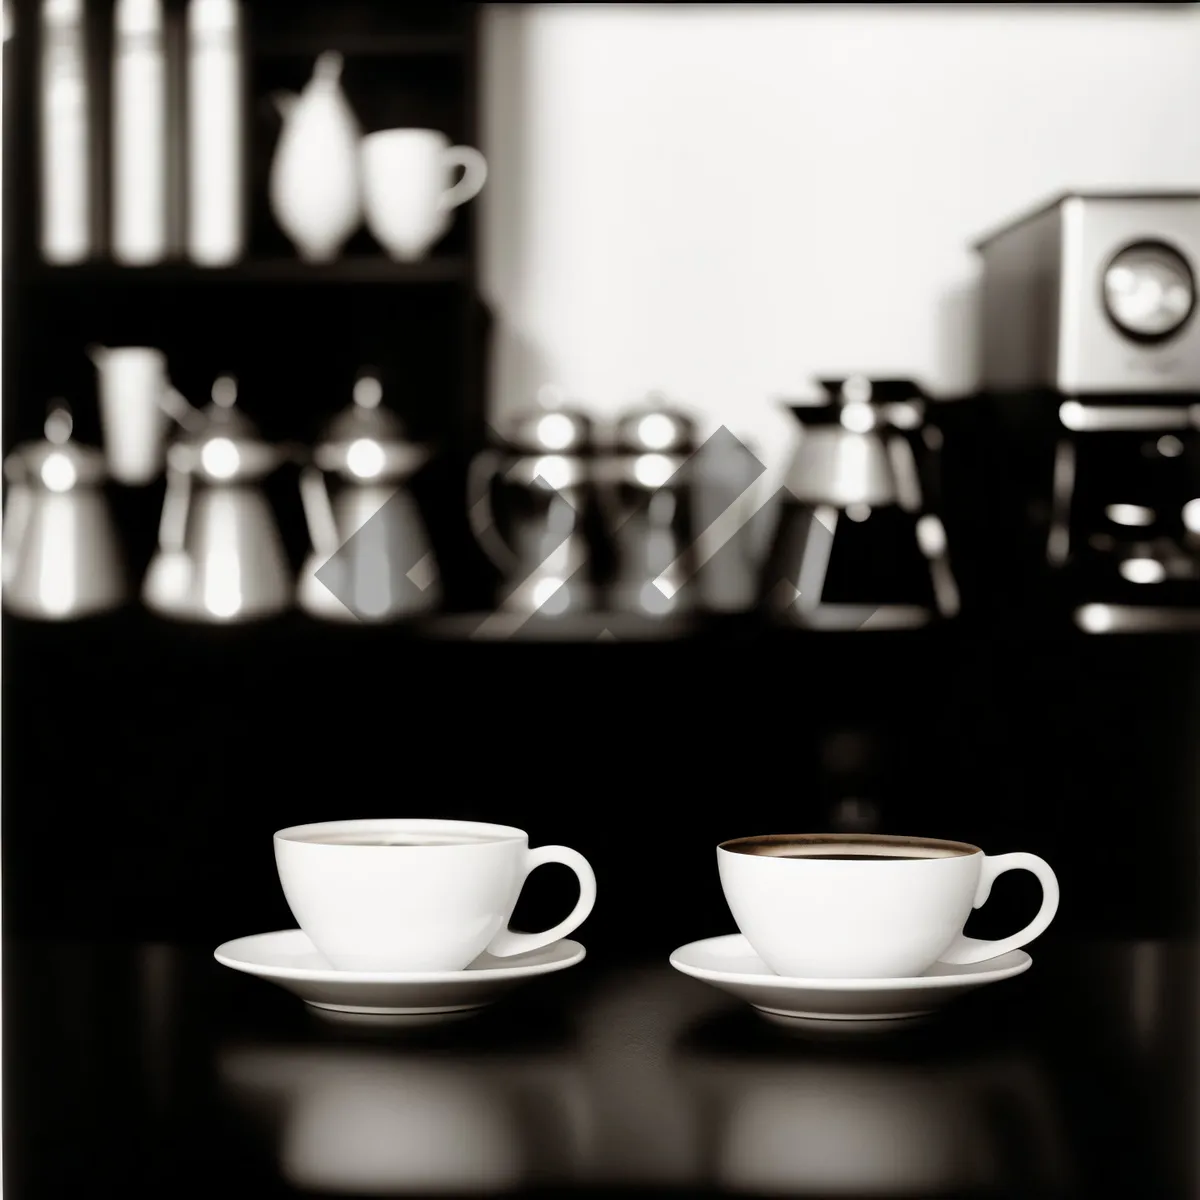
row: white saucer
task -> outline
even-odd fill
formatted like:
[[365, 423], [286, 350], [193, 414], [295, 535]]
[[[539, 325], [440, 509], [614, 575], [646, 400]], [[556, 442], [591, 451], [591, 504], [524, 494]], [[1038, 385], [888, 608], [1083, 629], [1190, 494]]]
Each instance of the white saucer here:
[[318, 1016], [343, 1023], [417, 1025], [456, 1019], [490, 1004], [529, 979], [569, 968], [583, 960], [586, 951], [581, 944], [567, 938], [530, 953], [500, 959], [484, 954], [463, 971], [367, 973], [340, 971], [330, 966], [302, 931], [295, 929], [239, 938], [220, 945], [213, 955], [224, 966], [273, 982], [302, 999]]
[[771, 972], [740, 933], [700, 940], [676, 949], [669, 961], [675, 969], [746, 1001], [767, 1019], [790, 1028], [810, 1028], [820, 1033], [836, 1022], [841, 1031], [863, 1033], [893, 1028], [895, 1022], [925, 1018], [950, 1001], [981, 986], [1020, 975], [1032, 965], [1031, 955], [1020, 949], [981, 963], [963, 966], [938, 963], [924, 976], [894, 979], [805, 979], [782, 977]]

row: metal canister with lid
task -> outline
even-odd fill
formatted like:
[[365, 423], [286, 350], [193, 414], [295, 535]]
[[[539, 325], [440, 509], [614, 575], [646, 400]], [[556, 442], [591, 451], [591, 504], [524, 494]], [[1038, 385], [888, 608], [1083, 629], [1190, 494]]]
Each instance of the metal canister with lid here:
[[596, 611], [599, 606], [596, 582], [596, 543], [589, 530], [595, 503], [594, 471], [597, 440], [592, 417], [580, 407], [569, 403], [559, 388], [547, 387], [540, 391], [536, 405], [514, 413], [499, 424], [497, 443], [481, 452], [473, 461], [468, 484], [471, 525], [480, 546], [504, 576], [499, 607], [502, 612], [552, 617]]
[[621, 612], [644, 616], [663, 617], [692, 611], [696, 607], [691, 583], [695, 574], [692, 482], [688, 466], [698, 448], [695, 420], [660, 394], [652, 394], [638, 405], [622, 413], [615, 428], [611, 454], [602, 468], [607, 531], [616, 557], [611, 589], [611, 607]]

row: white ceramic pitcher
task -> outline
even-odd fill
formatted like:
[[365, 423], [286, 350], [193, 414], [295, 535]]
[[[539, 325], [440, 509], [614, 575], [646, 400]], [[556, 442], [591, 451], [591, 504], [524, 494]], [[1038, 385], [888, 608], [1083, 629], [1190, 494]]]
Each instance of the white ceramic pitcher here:
[[303, 260], [314, 264], [332, 261], [362, 221], [358, 161], [360, 137], [359, 125], [341, 87], [342, 54], [328, 50], [317, 58], [310, 81], [299, 95], [275, 92], [272, 97], [283, 119], [283, 128], [270, 171], [269, 198], [273, 214]]

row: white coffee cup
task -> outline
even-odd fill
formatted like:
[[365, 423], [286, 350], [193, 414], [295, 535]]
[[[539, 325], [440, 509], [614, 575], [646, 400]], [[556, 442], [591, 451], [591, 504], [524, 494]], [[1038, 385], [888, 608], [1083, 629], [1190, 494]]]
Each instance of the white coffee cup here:
[[[778, 975], [796, 978], [908, 978], [919, 976], [936, 963], [971, 964], [997, 957], [1030, 943], [1051, 924], [1059, 904], [1059, 884], [1049, 864], [1028, 852], [988, 856], [975, 846], [952, 841], [867, 834], [749, 836], [722, 843], [717, 849], [719, 877], [733, 920], [764, 963]], [[1014, 868], [1031, 871], [1040, 881], [1044, 898], [1038, 914], [1021, 932], [1000, 940], [975, 940], [962, 934], [969, 913], [987, 900], [996, 877]]]
[[[449, 139], [439, 131], [424, 129], [391, 129], [367, 135], [361, 141], [361, 180], [365, 221], [371, 233], [393, 260], [408, 262], [420, 259], [449, 229], [453, 210], [476, 197], [486, 182], [488, 170], [484, 156], [471, 146], [451, 145]], [[456, 182], [451, 182], [455, 168], [462, 168], [464, 175]]]
[[[597, 898], [595, 876], [584, 856], [564, 846], [546, 846], [530, 850], [527, 833], [509, 826], [448, 820], [366, 819], [311, 824], [287, 828], [274, 834], [276, 864], [285, 898], [298, 924], [320, 953], [337, 969], [366, 972], [429, 972], [462, 970], [484, 952], [504, 958], [538, 949], [569, 935], [587, 919]], [[580, 897], [569, 916], [551, 929], [533, 934], [511, 932], [507, 926], [529, 872], [544, 863], [560, 863], [574, 871], [580, 882]]]

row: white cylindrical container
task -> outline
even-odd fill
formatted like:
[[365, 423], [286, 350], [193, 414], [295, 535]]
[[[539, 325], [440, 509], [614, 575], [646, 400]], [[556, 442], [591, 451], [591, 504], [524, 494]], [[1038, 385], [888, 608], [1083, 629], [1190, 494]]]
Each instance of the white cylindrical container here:
[[113, 69], [113, 258], [124, 265], [147, 265], [159, 262], [166, 256], [168, 237], [168, 190], [166, 60], [162, 0], [116, 0]]
[[41, 203], [40, 246], [43, 259], [57, 265], [75, 264], [88, 258], [92, 249], [92, 196], [89, 155], [90, 121], [83, 0], [44, 0], [41, 7], [42, 47], [40, 70], [40, 181]]
[[125, 347], [110, 349], [96, 346], [88, 349], [98, 371], [98, 394], [105, 453], [111, 478], [117, 483], [128, 486], [145, 486], [162, 473], [168, 420], [164, 406], [164, 395], [170, 386], [165, 355], [158, 349], [147, 347]]
[[235, 263], [244, 252], [244, 121], [241, 10], [238, 0], [190, 0], [187, 18], [188, 39], [187, 158], [187, 251], [190, 259], [201, 266], [220, 267]]

